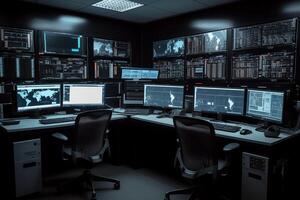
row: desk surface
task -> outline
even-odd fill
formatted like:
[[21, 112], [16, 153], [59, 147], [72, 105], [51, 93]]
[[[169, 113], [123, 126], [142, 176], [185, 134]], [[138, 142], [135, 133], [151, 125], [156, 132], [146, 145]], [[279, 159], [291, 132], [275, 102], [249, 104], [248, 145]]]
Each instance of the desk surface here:
[[[242, 135], [238, 132], [229, 132], [217, 130], [215, 130], [217, 136], [220, 137], [232, 139], [236, 140], [241, 141], [249, 142], [257, 144], [271, 146], [281, 142], [287, 139], [289, 139], [297, 135], [299, 135], [299, 130], [298, 132], [284, 133], [285, 132], [280, 133], [279, 137], [275, 138], [265, 137], [263, 132], [259, 132], [255, 130], [256, 127], [249, 125], [245, 124], [241, 124], [223, 123], [225, 124], [239, 126], [242, 128], [251, 130], [253, 134], [246, 135]], [[174, 127], [172, 118], [157, 118], [157, 115], [134, 115], [130, 118], [137, 120], [156, 124], [165, 126]]]
[[[15, 133], [25, 131], [38, 130], [54, 128], [60, 128], [74, 125], [75, 123], [75, 121], [66, 122], [50, 124], [41, 124], [39, 121], [39, 119], [25, 118], [24, 119], [20, 119], [20, 123], [15, 125], [5, 125], [7, 126], [1, 125], [8, 133]], [[55, 114], [53, 115], [47, 115], [44, 117], [49, 118], [62, 118], [66, 117], [75, 116], [72, 114], [63, 114], [65, 115], [59, 114]], [[126, 116], [118, 114], [113, 113], [111, 119], [112, 120], [114, 121], [115, 120], [125, 119], [127, 117]]]

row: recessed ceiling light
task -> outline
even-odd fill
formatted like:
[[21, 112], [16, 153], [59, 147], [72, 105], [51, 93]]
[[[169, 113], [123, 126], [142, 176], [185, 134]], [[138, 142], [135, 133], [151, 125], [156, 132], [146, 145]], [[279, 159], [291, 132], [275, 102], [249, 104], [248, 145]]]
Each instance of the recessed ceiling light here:
[[116, 11], [120, 12], [124, 12], [129, 10], [143, 6], [144, 4], [139, 3], [128, 0], [103, 0], [96, 3], [92, 4], [92, 6], [102, 8]]

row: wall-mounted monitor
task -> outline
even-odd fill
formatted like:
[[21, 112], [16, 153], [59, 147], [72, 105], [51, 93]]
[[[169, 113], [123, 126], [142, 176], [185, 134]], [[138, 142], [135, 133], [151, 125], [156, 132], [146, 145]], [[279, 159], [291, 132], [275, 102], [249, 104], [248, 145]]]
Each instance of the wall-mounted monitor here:
[[185, 45], [185, 41], [184, 38], [177, 38], [173, 39], [160, 41], [157, 41], [153, 43], [153, 56], [154, 58], [161, 57], [171, 57], [180, 56], [184, 54]]
[[154, 80], [158, 79], [159, 71], [158, 69], [154, 69], [148, 68], [150, 69], [144, 68], [131, 68], [123, 67], [125, 68], [121, 68], [121, 79], [131, 79], [142, 80], [140, 79]]
[[61, 89], [60, 84], [48, 84], [36, 85], [32, 84], [34, 85], [17, 85], [17, 111], [19, 112], [33, 110], [52, 108], [60, 107], [61, 105]]
[[108, 40], [100, 39], [95, 38], [93, 41], [93, 48], [94, 56], [113, 56], [113, 42], [112, 40]]
[[104, 105], [104, 84], [63, 84], [63, 106], [99, 106]]
[[273, 91], [261, 90], [249, 89], [247, 93], [248, 93], [247, 98], [247, 104], [246, 115], [252, 117], [259, 119], [277, 123], [281, 124], [283, 119], [284, 103], [284, 92], [282, 91]]
[[220, 30], [222, 31], [218, 31], [206, 33], [204, 34], [205, 42], [205, 51], [206, 53], [215, 52], [226, 51], [227, 49], [227, 30]]
[[80, 35], [53, 32], [43, 31], [40, 36], [41, 38], [40, 42], [41, 46], [40, 51], [41, 53], [50, 54], [57, 54], [76, 55], [85, 55], [87, 54], [86, 49], [87, 51], [86, 44], [86, 38]]
[[167, 108], [182, 109], [184, 105], [184, 86], [166, 85], [157, 85], [145, 84], [144, 87], [144, 106], [155, 107], [163, 108]]
[[204, 112], [219, 113], [239, 115], [244, 115], [244, 109], [245, 89], [226, 88], [208, 87], [195, 87], [194, 98], [194, 111], [199, 112]]

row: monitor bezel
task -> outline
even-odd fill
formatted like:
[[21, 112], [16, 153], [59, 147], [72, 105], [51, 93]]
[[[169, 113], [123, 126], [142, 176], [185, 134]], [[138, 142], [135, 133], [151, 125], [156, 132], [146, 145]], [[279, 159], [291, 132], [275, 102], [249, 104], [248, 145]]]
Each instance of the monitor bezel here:
[[[199, 86], [195, 86], [194, 89], [193, 107], [193, 112], [198, 113], [204, 113], [215, 114], [219, 114], [231, 116], [245, 116], [246, 108], [245, 101], [247, 97], [246, 94], [247, 94], [247, 90], [245, 88], [229, 87], [217, 87]], [[243, 110], [241, 114], [234, 113], [222, 112], [207, 111], [203, 111], [195, 110], [196, 89], [198, 88], [202, 88], [217, 89], [234, 90], [243, 90], [244, 94], [243, 105]]]
[[[132, 67], [121, 67], [121, 75], [120, 79], [123, 80], [158, 80], [159, 76], [159, 71], [160, 73], [159, 69], [150, 68], [146, 68]], [[157, 77], [153, 79], [149, 78], [139, 78], [141, 79], [133, 78], [125, 78], [121, 77], [123, 76], [123, 72], [124, 68], [126, 71], [126, 69], [133, 70], [144, 70], [153, 71], [157, 71], [158, 73], [157, 72]]]
[[[251, 118], [255, 119], [272, 123], [279, 124], [283, 124], [284, 122], [284, 116], [285, 110], [286, 96], [286, 92], [282, 90], [278, 90], [264, 89], [248, 88], [247, 91], [246, 102], [245, 106], [246, 106], [245, 112], [245, 116]], [[248, 103], [249, 97], [248, 93], [250, 90], [266, 92], [270, 92], [281, 93], [283, 94], [283, 106], [281, 116], [281, 121], [273, 120], [267, 117], [258, 116], [254, 114], [249, 114], [248, 111]]]
[[[62, 94], [61, 103], [62, 107], [66, 108], [69, 107], [100, 107], [105, 105], [105, 84], [97, 83], [65, 83], [63, 84], [62, 85]], [[91, 85], [103, 86], [102, 98], [102, 102], [104, 103], [100, 104], [82, 104], [66, 103], [68, 104], [64, 103], [64, 102], [65, 84], [66, 85], [77, 85], [81, 86], [79, 85], [85, 86], [83, 85], [88, 85], [93, 86]]]
[[[67, 33], [63, 32], [49, 31], [40, 31], [40, 36], [41, 40], [40, 41], [39, 54], [54, 55], [62, 55], [77, 56], [81, 56], [86, 57], [87, 55], [87, 37], [84, 36], [79, 34]], [[59, 35], [71, 36], [75, 36], [80, 38], [81, 46], [81, 53], [67, 53], [55, 52], [47, 51], [47, 49], [45, 49], [45, 44], [46, 40], [45, 35], [46, 34], [49, 33], [51, 33]]]
[[[185, 105], [185, 86], [183, 85], [179, 85], [163, 84], [144, 84], [144, 90], [143, 105], [144, 107], [160, 109], [184, 109]], [[183, 90], [182, 105], [181, 107], [174, 107], [160, 106], [146, 105], [145, 103], [145, 99], [146, 87], [149, 86], [158, 86], [175, 87], [182, 87]]]
[[[48, 110], [60, 108], [62, 107], [62, 101], [61, 84], [51, 83], [43, 84], [17, 84], [16, 87], [16, 109], [17, 113], [24, 113], [32, 111], [43, 110]], [[18, 102], [17, 93], [18, 95], [18, 88], [21, 86], [45, 86], [43, 87], [50, 86], [59, 86], [59, 104], [56, 104], [52, 106], [38, 107], [32, 108], [34, 107], [27, 107], [26, 105], [25, 109], [19, 109]]]

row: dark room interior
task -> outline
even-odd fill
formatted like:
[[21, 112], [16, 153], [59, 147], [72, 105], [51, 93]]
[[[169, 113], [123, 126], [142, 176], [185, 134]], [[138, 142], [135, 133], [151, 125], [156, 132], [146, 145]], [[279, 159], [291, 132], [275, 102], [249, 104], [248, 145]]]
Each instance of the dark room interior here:
[[299, 199], [298, 185], [300, 164], [299, 160], [300, 142], [300, 54], [299, 30], [300, 0], [87, 0], [14, 0], [4, 1], [0, 9], [0, 157], [1, 199], [40, 200], [240, 200], [276, 200]]

